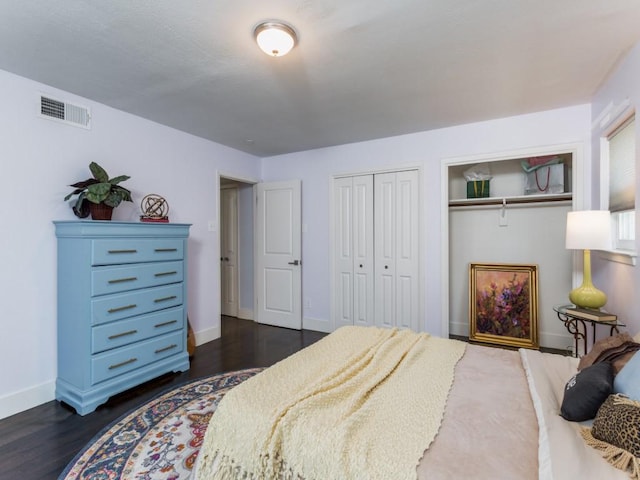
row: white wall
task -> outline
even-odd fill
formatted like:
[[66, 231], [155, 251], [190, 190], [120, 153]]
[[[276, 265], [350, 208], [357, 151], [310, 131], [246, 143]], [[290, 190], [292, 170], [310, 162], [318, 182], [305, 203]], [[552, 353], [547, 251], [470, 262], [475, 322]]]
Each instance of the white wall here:
[[[617, 314], [620, 319], [627, 324], [627, 329], [633, 334], [640, 332], [640, 315], [638, 311], [638, 293], [640, 289], [640, 265], [634, 267], [605, 260], [593, 253], [592, 258], [593, 283], [608, 295], [606, 309]], [[635, 108], [637, 121], [640, 111], [640, 43], [638, 43], [620, 63], [617, 68], [598, 91], [594, 97], [592, 105], [593, 120], [599, 117], [601, 112], [610, 104], [615, 107], [628, 100], [631, 108]], [[603, 132], [599, 125], [595, 125], [592, 138], [593, 164], [594, 175], [593, 180], [594, 195], [593, 200], [594, 208], [599, 208], [599, 177], [600, 139]], [[640, 122], [636, 121], [636, 209], [640, 208]], [[640, 249], [640, 222], [636, 221], [636, 250]]]
[[[139, 202], [148, 192], [162, 195], [169, 201], [171, 222], [192, 223], [189, 245], [189, 317], [199, 342], [210, 340], [220, 335], [219, 294], [219, 240], [217, 232], [208, 232], [208, 221], [218, 219], [218, 168], [242, 178], [259, 178], [260, 164], [257, 158], [102, 105], [5, 72], [0, 71], [0, 150], [2, 233], [0, 299], [3, 306], [0, 341], [0, 418], [52, 399], [56, 374], [56, 243], [52, 220], [75, 218], [70, 208], [62, 199], [71, 191], [68, 184], [91, 177], [88, 166], [91, 161], [99, 162], [111, 176], [124, 174], [132, 176], [124, 185], [133, 191], [134, 204], [124, 203], [114, 211], [114, 219], [138, 221]], [[37, 117], [40, 93], [91, 107], [93, 118], [91, 131]]]
[[267, 158], [262, 160], [262, 175], [265, 182], [297, 178], [302, 179], [302, 221], [307, 230], [303, 235], [303, 299], [304, 311], [303, 326], [330, 332], [333, 328], [330, 315], [330, 180], [333, 175], [392, 168], [399, 166], [424, 166], [423, 195], [424, 227], [422, 232], [424, 255], [423, 270], [425, 274], [424, 290], [425, 306], [423, 329], [439, 336], [442, 332], [442, 296], [441, 261], [444, 250], [441, 244], [441, 184], [447, 180], [441, 178], [441, 163], [443, 159], [560, 144], [579, 143], [584, 145], [585, 159], [590, 157], [590, 105], [579, 106], [425, 132]]
[[572, 253], [565, 249], [565, 229], [567, 212], [571, 210], [571, 205], [547, 203], [534, 206], [512, 205], [506, 209], [507, 226], [499, 226], [500, 207], [470, 208], [451, 209], [449, 218], [450, 234], [450, 308], [449, 312], [451, 329], [450, 333], [469, 336], [469, 263], [499, 263], [536, 264], [538, 268], [538, 332], [540, 345], [564, 350], [573, 345], [573, 339], [553, 310], [553, 306], [569, 303], [568, 294], [572, 287]]

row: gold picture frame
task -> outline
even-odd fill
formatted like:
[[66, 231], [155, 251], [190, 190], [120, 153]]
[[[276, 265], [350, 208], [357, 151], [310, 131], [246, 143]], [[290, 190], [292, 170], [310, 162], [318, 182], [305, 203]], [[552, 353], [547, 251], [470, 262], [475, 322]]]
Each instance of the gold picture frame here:
[[470, 280], [469, 287], [470, 342], [474, 342], [520, 348], [539, 349], [538, 332], [538, 266], [534, 264], [485, 264], [471, 263], [469, 269]]

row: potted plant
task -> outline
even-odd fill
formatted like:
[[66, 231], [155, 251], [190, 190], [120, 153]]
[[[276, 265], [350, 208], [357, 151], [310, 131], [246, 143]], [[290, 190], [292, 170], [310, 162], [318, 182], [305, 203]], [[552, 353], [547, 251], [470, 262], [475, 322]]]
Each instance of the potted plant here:
[[122, 201], [132, 201], [130, 191], [119, 184], [124, 181], [129, 180], [129, 176], [123, 175], [110, 179], [106, 171], [99, 165], [95, 162], [90, 162], [89, 169], [94, 177], [71, 185], [70, 186], [76, 189], [64, 198], [65, 201], [69, 200], [73, 195], [78, 195], [76, 202], [72, 207], [74, 214], [80, 218], [86, 218], [90, 213], [93, 220], [111, 220], [113, 208], [117, 207]]

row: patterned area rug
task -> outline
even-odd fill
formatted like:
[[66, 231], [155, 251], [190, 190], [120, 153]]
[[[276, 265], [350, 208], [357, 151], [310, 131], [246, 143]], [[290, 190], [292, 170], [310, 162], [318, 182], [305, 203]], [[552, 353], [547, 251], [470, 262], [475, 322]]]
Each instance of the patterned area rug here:
[[210, 419], [219, 402], [228, 390], [259, 372], [263, 368], [256, 368], [220, 374], [191, 382], [164, 393], [124, 416], [97, 435], [70, 463], [60, 476], [58, 480], [76, 480], [80, 479], [103, 480], [127, 479], [144, 480], [182, 480], [190, 476]]

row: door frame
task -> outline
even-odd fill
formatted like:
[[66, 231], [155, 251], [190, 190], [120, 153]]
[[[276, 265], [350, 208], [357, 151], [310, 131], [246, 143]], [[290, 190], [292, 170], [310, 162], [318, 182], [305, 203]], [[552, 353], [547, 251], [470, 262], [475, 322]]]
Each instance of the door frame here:
[[426, 269], [423, 264], [426, 258], [424, 250], [425, 234], [424, 229], [426, 224], [424, 220], [425, 216], [424, 195], [424, 169], [422, 164], [406, 164], [383, 168], [362, 170], [333, 174], [330, 179], [329, 186], [329, 217], [330, 261], [329, 277], [330, 299], [330, 328], [332, 332], [336, 329], [335, 306], [337, 300], [335, 293], [335, 246], [334, 242], [335, 230], [335, 201], [334, 197], [335, 185], [335, 180], [339, 178], [399, 172], [413, 170], [418, 170], [418, 214], [419, 218], [418, 233], [418, 284], [419, 294], [418, 301], [419, 331], [425, 331], [425, 273]]
[[[440, 276], [441, 286], [441, 336], [448, 338], [450, 331], [450, 296], [449, 279], [450, 259], [449, 192], [449, 167], [453, 166], [531, 157], [562, 153], [572, 153], [572, 209], [583, 209], [590, 191], [586, 181], [586, 172], [584, 152], [584, 146], [580, 143], [569, 143], [565, 144], [548, 145], [483, 154], [444, 158], [441, 162], [441, 223], [440, 250], [442, 259]], [[576, 267], [579, 261], [574, 253], [573, 282], [576, 286], [579, 271]]]
[[[234, 174], [218, 170], [216, 179], [217, 205], [217, 219], [213, 222], [217, 229], [218, 241], [216, 246], [217, 250], [215, 258], [218, 259], [221, 257], [221, 243], [220, 239], [221, 231], [221, 204], [220, 199], [222, 187], [222, 178], [250, 186], [255, 187], [259, 180], [252, 178], [239, 176]], [[240, 286], [241, 273], [240, 272], [240, 267], [242, 260], [239, 255], [237, 261], [237, 266], [238, 272], [237, 279], [238, 301], [238, 318], [254, 321], [254, 314], [253, 307], [255, 304], [255, 290], [251, 304], [252, 306], [250, 318], [244, 314], [246, 309], [242, 309], [242, 292]], [[218, 295], [218, 303], [220, 307], [220, 316], [221, 314], [221, 297], [222, 285], [219, 283], [216, 294]], [[255, 232], [255, 209], [254, 209], [251, 224]], [[220, 263], [218, 260], [218, 278], [221, 278]], [[238, 229], [240, 222], [240, 209], [238, 209]], [[254, 235], [254, 243], [253, 247], [255, 250], [255, 233]], [[221, 336], [221, 325], [219, 325], [220, 336]], [[255, 258], [254, 260], [254, 273], [255, 271]], [[211, 230], [211, 224], [208, 229]]]

